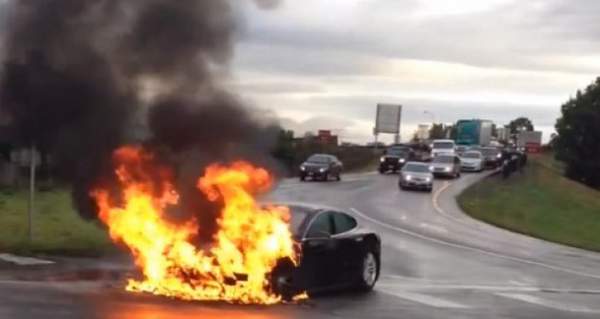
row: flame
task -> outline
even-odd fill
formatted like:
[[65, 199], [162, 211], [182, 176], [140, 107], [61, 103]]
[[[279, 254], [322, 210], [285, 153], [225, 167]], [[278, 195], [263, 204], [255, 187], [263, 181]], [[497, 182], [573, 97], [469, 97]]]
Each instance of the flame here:
[[143, 281], [129, 279], [126, 290], [149, 293], [187, 300], [215, 300], [248, 304], [273, 304], [281, 301], [281, 297], [269, 289], [269, 274], [281, 258], [288, 258], [296, 264], [297, 260], [293, 247], [293, 241], [289, 226], [289, 209], [281, 206], [263, 207], [256, 202], [254, 196], [267, 191], [272, 185], [273, 178], [266, 170], [242, 161], [236, 162], [228, 166], [217, 164], [210, 165], [197, 183], [200, 196], [205, 196], [209, 201], [223, 203], [217, 223], [218, 229], [210, 247], [198, 248], [192, 241], [201, 228], [196, 219], [176, 224], [165, 219], [165, 210], [178, 203], [179, 196], [174, 186], [172, 173], [168, 168], [156, 164], [153, 155], [140, 147], [128, 146], [117, 150], [113, 156], [117, 167], [115, 172], [120, 185], [119, 198], [108, 189], [97, 188], [91, 194], [98, 204], [100, 219], [108, 226], [111, 238], [127, 245], [143, 275]]

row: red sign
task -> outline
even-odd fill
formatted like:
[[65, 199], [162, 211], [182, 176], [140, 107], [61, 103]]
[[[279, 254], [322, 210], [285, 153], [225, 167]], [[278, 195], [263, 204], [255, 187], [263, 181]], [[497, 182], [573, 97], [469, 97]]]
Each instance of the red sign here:
[[537, 143], [526, 143], [526, 149], [527, 153], [540, 153], [541, 151], [541, 144]]

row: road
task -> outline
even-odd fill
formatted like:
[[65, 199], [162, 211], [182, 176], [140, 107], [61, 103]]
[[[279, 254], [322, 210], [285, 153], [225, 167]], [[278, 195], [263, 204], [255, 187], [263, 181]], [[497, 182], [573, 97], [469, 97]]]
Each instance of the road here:
[[346, 210], [367, 226], [379, 232], [383, 240], [382, 274], [374, 292], [366, 295], [345, 293], [320, 296], [300, 305], [280, 305], [272, 307], [242, 306], [208, 303], [189, 303], [148, 296], [126, 294], [112, 281], [78, 281], [28, 282], [0, 280], [0, 318], [115, 318], [142, 319], [199, 318], [464, 318], [600, 318], [600, 254], [562, 246], [508, 232], [476, 221], [462, 214], [454, 199], [461, 190], [482, 178], [485, 174], [466, 174], [458, 180], [437, 180], [433, 194], [403, 191], [397, 189], [397, 176], [366, 173], [345, 176], [342, 182], [304, 183], [294, 180], [284, 180], [268, 198], [275, 201], [318, 204]]

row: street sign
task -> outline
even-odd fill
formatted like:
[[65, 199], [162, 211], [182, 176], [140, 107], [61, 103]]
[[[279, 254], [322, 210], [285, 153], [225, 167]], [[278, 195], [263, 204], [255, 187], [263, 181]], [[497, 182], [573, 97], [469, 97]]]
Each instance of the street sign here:
[[400, 126], [402, 107], [401, 105], [391, 104], [378, 104], [377, 107], [376, 119], [376, 123], [374, 132], [375, 134], [384, 133], [395, 134], [399, 134], [400, 130]]

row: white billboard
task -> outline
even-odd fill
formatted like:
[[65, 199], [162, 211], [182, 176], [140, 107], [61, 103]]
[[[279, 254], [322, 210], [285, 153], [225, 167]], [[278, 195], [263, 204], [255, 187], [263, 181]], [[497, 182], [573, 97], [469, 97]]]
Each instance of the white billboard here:
[[377, 104], [376, 122], [375, 129], [375, 134], [384, 133], [395, 134], [399, 134], [400, 130], [400, 126], [402, 107], [401, 105], [391, 104]]

